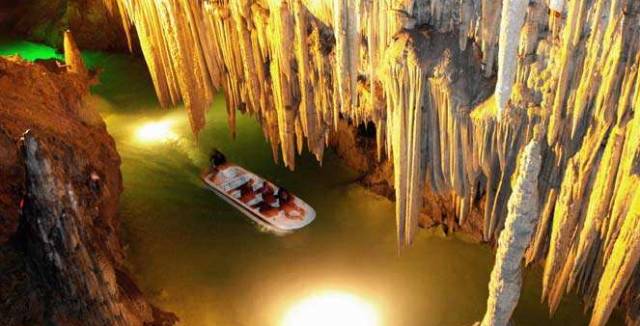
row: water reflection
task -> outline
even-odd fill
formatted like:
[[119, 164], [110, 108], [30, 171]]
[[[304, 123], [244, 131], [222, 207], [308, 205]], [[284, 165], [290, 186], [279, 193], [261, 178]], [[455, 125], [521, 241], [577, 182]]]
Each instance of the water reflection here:
[[154, 121], [145, 123], [139, 127], [136, 132], [136, 136], [138, 140], [144, 143], [167, 142], [167, 141], [176, 140], [177, 136], [171, 129], [173, 122], [172, 120], [165, 120], [163, 121]]
[[288, 310], [283, 319], [282, 326], [324, 326], [328, 325], [339, 326], [379, 326], [379, 320], [378, 312], [373, 305], [354, 295], [339, 291], [325, 291], [304, 299], [294, 305]]

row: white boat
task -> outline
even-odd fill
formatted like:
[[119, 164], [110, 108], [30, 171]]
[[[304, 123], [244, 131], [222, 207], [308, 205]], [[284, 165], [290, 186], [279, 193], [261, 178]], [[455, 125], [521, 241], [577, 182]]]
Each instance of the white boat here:
[[288, 233], [306, 226], [314, 220], [316, 214], [313, 208], [296, 196], [276, 185], [235, 164], [224, 161], [212, 165], [211, 169], [202, 175], [203, 180], [209, 188], [220, 197], [235, 207], [258, 224], [276, 233]]

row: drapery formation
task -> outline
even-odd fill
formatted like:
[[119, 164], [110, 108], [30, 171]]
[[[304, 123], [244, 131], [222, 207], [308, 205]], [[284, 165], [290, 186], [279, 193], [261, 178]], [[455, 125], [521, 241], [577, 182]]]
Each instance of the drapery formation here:
[[[545, 261], [543, 292], [553, 313], [565, 292], [574, 289], [583, 294], [588, 305], [594, 305], [593, 325], [603, 325], [616, 303], [626, 301], [629, 321], [640, 322], [640, 307], [634, 301], [640, 287], [638, 268], [637, 205], [640, 180], [640, 77], [638, 70], [640, 63], [640, 2], [631, 0], [607, 1], [588, 0], [552, 1], [490, 0], [326, 0], [106, 0], [122, 17], [126, 29], [136, 32], [161, 103], [166, 106], [184, 101], [195, 133], [204, 126], [205, 112], [216, 89], [225, 91], [230, 126], [233, 131], [236, 110], [256, 116], [272, 145], [275, 160], [281, 155], [287, 167], [295, 167], [295, 154], [305, 146], [321, 160], [330, 131], [341, 117], [357, 124], [370, 121], [376, 125], [378, 152], [394, 160], [399, 244], [411, 242], [425, 185], [455, 201], [457, 223], [463, 223], [473, 208], [482, 210], [484, 239], [492, 242], [504, 227], [517, 156], [533, 137], [534, 126], [540, 129], [542, 162], [539, 180], [539, 220], [524, 258], [526, 262]], [[485, 91], [498, 71], [495, 98]]]
[[421, 57], [426, 40], [419, 34], [415, 35], [405, 33], [400, 35], [386, 53], [383, 66], [386, 73], [383, 78], [387, 99], [387, 122], [391, 138], [389, 147], [393, 157], [394, 167], [395, 196], [397, 201], [396, 210], [397, 228], [399, 247], [411, 242], [418, 224], [416, 217], [419, 213], [422, 205], [421, 201], [424, 184], [424, 165], [426, 150], [426, 130], [423, 126], [424, 107], [429, 105], [425, 102], [428, 89], [424, 83], [428, 82], [425, 78], [424, 63]]

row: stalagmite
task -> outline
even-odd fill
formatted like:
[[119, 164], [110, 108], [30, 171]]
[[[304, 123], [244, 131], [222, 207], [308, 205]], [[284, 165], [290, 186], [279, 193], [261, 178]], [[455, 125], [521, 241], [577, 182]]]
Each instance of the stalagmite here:
[[495, 95], [497, 103], [497, 110], [496, 114], [498, 119], [502, 118], [508, 101], [511, 95], [512, 89], [516, 74], [518, 42], [521, 28], [524, 22], [528, 0], [503, 0], [500, 27], [499, 47], [498, 58], [498, 71]]
[[78, 47], [76, 44], [70, 31], [64, 31], [64, 51], [65, 63], [68, 71], [74, 73], [78, 74], [87, 78], [89, 77], [88, 71], [85, 65]]
[[499, 238], [495, 265], [490, 277], [489, 290], [489, 297], [487, 303], [487, 311], [480, 325], [485, 326], [504, 326], [508, 325], [520, 295], [522, 279], [521, 275], [522, 269], [522, 260], [525, 251], [529, 244], [538, 219], [538, 176], [541, 165], [540, 145], [537, 140], [532, 140], [524, 149], [519, 165], [516, 178], [508, 204], [508, 213], [504, 229]]

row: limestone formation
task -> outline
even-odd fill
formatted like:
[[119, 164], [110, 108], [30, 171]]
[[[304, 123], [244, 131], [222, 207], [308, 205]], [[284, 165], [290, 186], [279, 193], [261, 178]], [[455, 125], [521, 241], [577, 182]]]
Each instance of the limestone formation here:
[[501, 119], [504, 114], [507, 102], [510, 98], [515, 78], [517, 63], [517, 53], [519, 42], [521, 28], [524, 22], [528, 0], [504, 0], [502, 7], [502, 12], [500, 26], [500, 30], [498, 60], [498, 69], [496, 89], [495, 93], [497, 104], [497, 118]]
[[398, 40], [387, 50], [384, 60], [384, 66], [386, 73], [383, 78], [386, 92], [394, 95], [389, 97], [387, 103], [387, 122], [391, 137], [389, 150], [393, 153], [395, 188], [397, 202], [396, 211], [397, 227], [399, 247], [410, 243], [417, 228], [417, 218], [421, 205], [421, 195], [424, 185], [424, 164], [426, 155], [426, 131], [423, 120], [426, 95], [428, 85], [424, 85], [426, 68], [421, 57], [421, 51], [426, 41], [420, 34], [405, 33], [399, 36]]
[[519, 165], [515, 182], [508, 204], [508, 212], [504, 228], [499, 237], [495, 263], [489, 285], [489, 297], [487, 303], [487, 311], [480, 325], [485, 326], [504, 326], [508, 325], [519, 298], [522, 284], [522, 261], [525, 251], [529, 245], [531, 238], [539, 217], [538, 210], [539, 205], [538, 196], [538, 179], [541, 163], [540, 145], [537, 140], [533, 140], [524, 148], [522, 156], [519, 161]]
[[[638, 188], [640, 79], [640, 1], [556, 0], [462, 0], [402, 0], [386, 1], [352, 0], [313, 1], [307, 0], [106, 0], [121, 16], [128, 33], [136, 32], [161, 104], [171, 105], [184, 101], [195, 133], [205, 124], [205, 112], [216, 90], [225, 92], [230, 126], [233, 131], [236, 111], [252, 115], [261, 123], [277, 160], [280, 155], [288, 167], [294, 168], [296, 154], [305, 144], [320, 160], [331, 133], [342, 118], [355, 125], [372, 122], [376, 125], [378, 154], [390, 158], [394, 165], [399, 245], [409, 244], [415, 231], [417, 213], [422, 205], [422, 185], [452, 201], [455, 217], [447, 222], [453, 227], [466, 221], [473, 211], [480, 211], [484, 241], [495, 241], [505, 226], [516, 160], [537, 129], [541, 130], [540, 147], [542, 159], [539, 188], [539, 220], [525, 258], [526, 263], [545, 262], [543, 293], [553, 313], [565, 292], [575, 290], [583, 295], [588, 306], [596, 304], [593, 325], [602, 325], [620, 298], [637, 296], [637, 274], [633, 260], [639, 249], [628, 239], [632, 202]], [[640, 320], [640, 309], [627, 310], [628, 321]], [[485, 91], [497, 72], [494, 98]]]
[[70, 31], [66, 30], [64, 34], [64, 49], [65, 63], [69, 72], [77, 74], [84, 78], [88, 78], [89, 76], [88, 71], [84, 64], [81, 54]]

